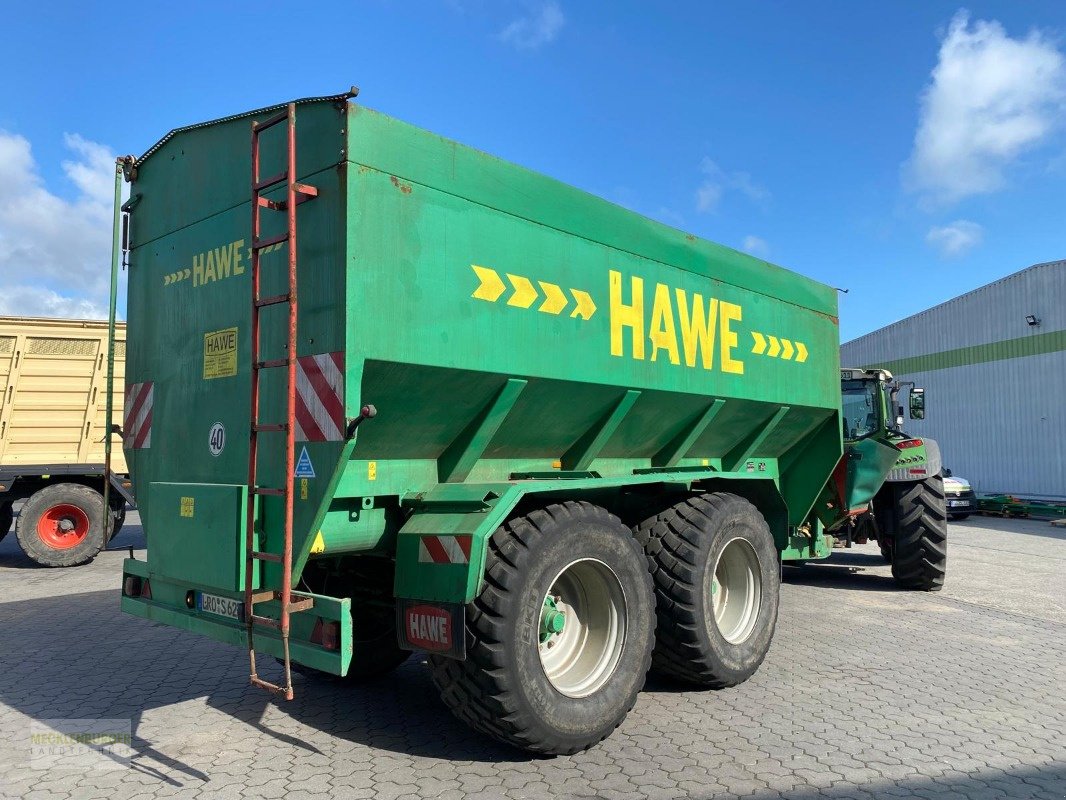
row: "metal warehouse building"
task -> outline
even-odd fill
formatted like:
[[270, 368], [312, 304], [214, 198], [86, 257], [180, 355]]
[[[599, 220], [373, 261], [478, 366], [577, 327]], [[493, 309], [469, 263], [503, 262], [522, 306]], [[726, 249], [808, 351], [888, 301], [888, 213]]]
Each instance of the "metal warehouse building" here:
[[969, 479], [978, 493], [1004, 493], [1047, 499], [1066, 499], [1066, 260], [1034, 266], [842, 345], [842, 367], [885, 367], [901, 380], [912, 380], [927, 390], [926, 420], [907, 420], [906, 431], [939, 440], [945, 464], [957, 476]]

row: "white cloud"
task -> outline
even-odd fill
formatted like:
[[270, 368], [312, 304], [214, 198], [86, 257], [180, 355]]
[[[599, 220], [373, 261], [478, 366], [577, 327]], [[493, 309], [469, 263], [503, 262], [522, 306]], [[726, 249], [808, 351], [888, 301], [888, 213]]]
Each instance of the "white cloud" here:
[[509, 23], [498, 35], [499, 40], [522, 50], [533, 50], [550, 43], [557, 37], [565, 23], [565, 17], [558, 3], [553, 0], [547, 0], [529, 7], [530, 13]]
[[102, 317], [107, 315], [115, 157], [103, 146], [68, 133], [63, 139], [72, 157], [62, 162], [63, 171], [75, 190], [73, 199], [62, 198], [45, 187], [27, 139], [0, 129], [0, 313], [31, 316]]
[[760, 203], [765, 202], [770, 196], [767, 190], [754, 182], [749, 173], [737, 171], [727, 172], [710, 158], [704, 158], [699, 169], [704, 177], [696, 193], [696, 210], [702, 213], [711, 213], [716, 211], [724, 194], [730, 191], [739, 192], [751, 200]]
[[926, 235], [926, 241], [930, 246], [939, 251], [943, 258], [955, 258], [960, 257], [973, 248], [981, 243], [983, 239], [983, 229], [979, 224], [965, 220], [957, 220], [943, 226], [933, 226]]
[[992, 192], [1004, 186], [1004, 170], [1021, 154], [1045, 139], [1063, 120], [1063, 100], [1066, 95], [1066, 68], [1063, 56], [1052, 41], [1039, 31], [1032, 31], [1023, 39], [1010, 38], [999, 21], [971, 21], [967, 11], [957, 12], [941, 42], [938, 63], [923, 94], [913, 152], [904, 168], [908, 185], [936, 203], [947, 204], [972, 195]]
[[753, 235], [748, 235], [743, 239], [742, 249], [746, 252], [760, 258], [765, 258], [769, 256], [770, 249], [768, 243], [761, 238]]

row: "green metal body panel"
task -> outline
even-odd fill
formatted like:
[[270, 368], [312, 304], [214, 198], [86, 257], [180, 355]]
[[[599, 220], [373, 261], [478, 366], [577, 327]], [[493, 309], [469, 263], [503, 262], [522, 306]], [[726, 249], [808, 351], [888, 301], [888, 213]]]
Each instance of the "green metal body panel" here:
[[[395, 557], [397, 597], [463, 602], [479, 589], [485, 540], [524, 496], [618, 498], [627, 491], [682, 491], [736, 484], [765, 504], [782, 551], [793, 546], [791, 530], [803, 524], [841, 453], [838, 328], [835, 290], [779, 267], [653, 222], [586, 193], [351, 103], [321, 100], [297, 106], [297, 159], [300, 181], [318, 187], [319, 197], [299, 207], [299, 356], [343, 352], [345, 416], [352, 419], [366, 402], [379, 409], [353, 440], [306, 442], [315, 478], [282, 475], [283, 436], [260, 435], [261, 485], [299, 481], [294, 510], [294, 583], [311, 560], [363, 553]], [[208, 577], [232, 587], [229, 538], [240, 538], [240, 524], [162, 545], [180, 511], [180, 493], [147, 490], [165, 484], [239, 486], [247, 481], [250, 414], [250, 120], [270, 116], [268, 110], [174, 132], [136, 163], [129, 277], [127, 381], [155, 383], [151, 447], [126, 449], [146, 525], [149, 576]], [[470, 564], [427, 564], [417, 557], [421, 535], [471, 534]], [[257, 512], [260, 548], [281, 551], [281, 500], [267, 496]], [[263, 377], [260, 422], [280, 421], [286, 393], [281, 369]], [[263, 358], [284, 357], [284, 305], [263, 311]], [[152, 617], [228, 639], [234, 633], [187, 614], [182, 602], [164, 612], [154, 598]], [[285, 246], [263, 257], [263, 295], [283, 292]], [[219, 367], [204, 338], [233, 328], [236, 334], [235, 368]], [[264, 135], [262, 174], [281, 169], [284, 125]], [[213, 455], [208, 436], [216, 422], [226, 429], [226, 446]], [[278, 567], [266, 564], [259, 583], [276, 589]], [[199, 574], [186, 567], [199, 559], [226, 562]], [[283, 232], [278, 215], [263, 237]]]
[[146, 504], [142, 522], [146, 529], [162, 532], [153, 540], [153, 563], [158, 564], [160, 574], [179, 581], [236, 592], [243, 590], [245, 569], [245, 539], [247, 487], [243, 485], [156, 483], [146, 487], [150, 502]]
[[902, 456], [899, 450], [889, 443], [870, 438], [847, 445], [845, 457], [846, 463], [846, 485], [845, 508], [854, 509], [866, 506], [881, 488], [889, 472]]

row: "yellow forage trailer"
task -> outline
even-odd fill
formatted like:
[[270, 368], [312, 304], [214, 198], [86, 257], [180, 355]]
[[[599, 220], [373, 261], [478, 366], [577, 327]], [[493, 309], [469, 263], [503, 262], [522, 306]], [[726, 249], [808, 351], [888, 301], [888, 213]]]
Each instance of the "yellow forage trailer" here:
[[[24, 499], [15, 528], [20, 547], [31, 559], [48, 566], [72, 566], [90, 561], [104, 546], [103, 503], [105, 415], [107, 392], [107, 322], [23, 317], [0, 317], [0, 388], [4, 389], [0, 406], [0, 540], [11, 530], [14, 503]], [[113, 448], [111, 507], [113, 536], [121, 526], [127, 501], [132, 502], [126, 464], [120, 448]], [[121, 419], [125, 353], [125, 324], [116, 326], [115, 377], [116, 419]]]

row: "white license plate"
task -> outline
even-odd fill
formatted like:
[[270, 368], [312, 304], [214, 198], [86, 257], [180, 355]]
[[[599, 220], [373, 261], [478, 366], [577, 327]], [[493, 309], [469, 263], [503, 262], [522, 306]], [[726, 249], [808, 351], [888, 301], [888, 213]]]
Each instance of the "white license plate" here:
[[243, 602], [229, 598], [198, 592], [197, 597], [197, 607], [200, 611], [237, 620], [243, 619]]
[[968, 505], [968, 501], [960, 500], [952, 500], [948, 502], [949, 507], [957, 507], [964, 506]]

